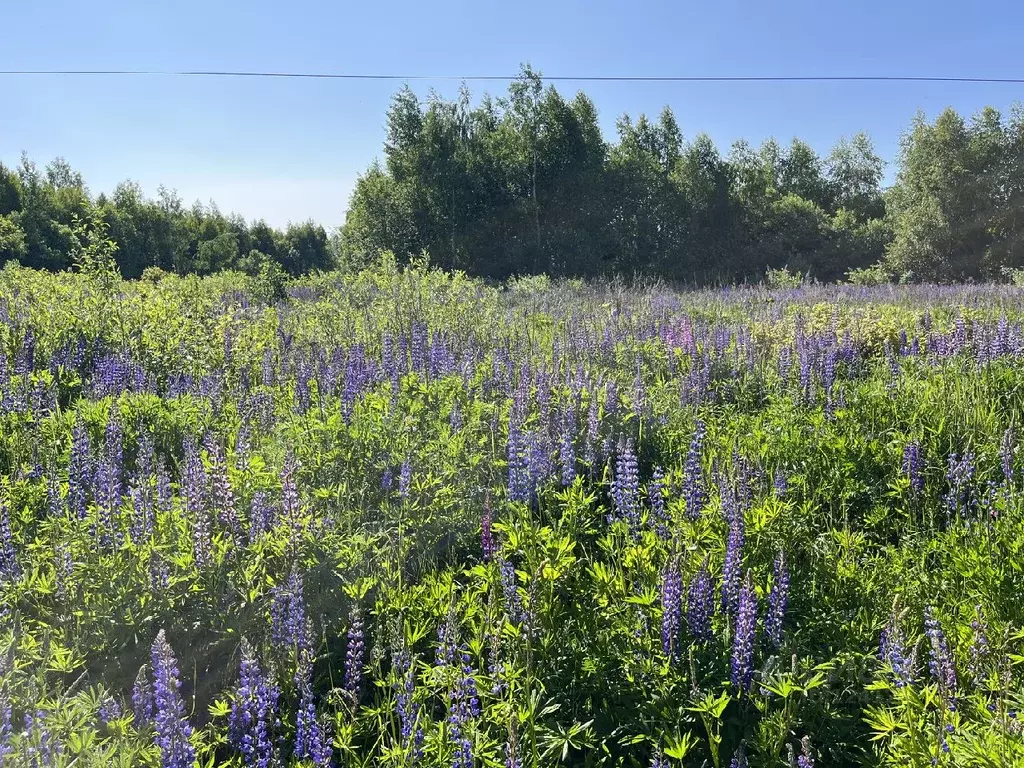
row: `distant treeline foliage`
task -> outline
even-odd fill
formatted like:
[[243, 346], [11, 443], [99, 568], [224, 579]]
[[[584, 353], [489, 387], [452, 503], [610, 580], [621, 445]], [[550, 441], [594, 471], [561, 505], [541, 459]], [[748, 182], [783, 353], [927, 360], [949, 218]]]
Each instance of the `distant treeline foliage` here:
[[842, 279], [850, 270], [869, 268], [876, 279], [952, 281], [998, 277], [1024, 260], [1024, 112], [1016, 108], [1008, 121], [990, 107], [969, 122], [949, 108], [931, 124], [920, 114], [904, 135], [894, 186], [883, 191], [883, 162], [864, 133], [840, 140], [826, 157], [819, 157], [809, 145], [795, 138], [787, 148], [770, 139], [757, 149], [740, 140], [724, 158], [705, 133], [687, 141], [668, 107], [656, 119], [620, 117], [617, 143], [602, 139], [594, 104], [581, 92], [569, 101], [528, 68], [502, 99], [485, 98], [474, 108], [465, 89], [453, 103], [433, 96], [423, 105], [408, 87], [397, 93], [388, 114], [384, 163], [374, 163], [358, 182], [342, 234], [342, 257], [353, 260], [385, 249], [400, 254], [428, 251], [434, 264], [491, 277], [540, 272], [578, 276], [640, 273], [699, 283], [762, 279], [768, 269], [786, 268], [822, 280]]
[[296, 275], [333, 266], [334, 257], [325, 228], [316, 223], [290, 224], [283, 232], [260, 221], [250, 224], [237, 215], [224, 216], [215, 205], [185, 207], [177, 195], [161, 187], [156, 199], [146, 199], [137, 183], [121, 182], [111, 195], [91, 196], [81, 176], [60, 158], [41, 169], [25, 157], [16, 170], [0, 165], [0, 261], [16, 260], [30, 267], [60, 271], [73, 265], [75, 253], [87, 244], [81, 242], [83, 231], [93, 232], [96, 222], [106, 226], [106, 236], [116, 244], [115, 259], [124, 277], [139, 277], [147, 267], [157, 267], [169, 272], [206, 274], [230, 268], [256, 274], [268, 265]]
[[280, 230], [197, 204], [190, 208], [164, 188], [152, 201], [131, 181], [120, 184], [111, 196], [91, 197], [80, 176], [60, 159], [40, 171], [26, 158], [15, 171], [0, 165], [0, 258], [46, 269], [67, 268], [79, 246], [76, 221], [101, 219], [123, 275], [134, 278], [151, 265], [176, 273], [281, 270], [294, 275], [335, 266], [361, 267], [389, 250], [401, 260], [426, 252], [435, 265], [492, 278], [542, 273], [558, 276], [648, 275], [689, 283], [724, 283], [763, 279], [767, 271], [784, 269], [825, 282], [842, 279], [950, 282], [999, 278], [1024, 265], [1024, 111], [1016, 107], [1007, 120], [991, 107], [968, 121], [949, 108], [932, 123], [919, 114], [904, 135], [893, 186], [882, 189], [884, 164], [864, 133], [840, 140], [825, 158], [797, 138], [785, 147], [770, 139], [757, 148], [739, 140], [724, 157], [705, 133], [687, 141], [669, 108], [656, 119], [620, 117], [614, 143], [602, 138], [595, 106], [583, 92], [568, 100], [527, 66], [501, 99], [486, 96], [474, 107], [465, 87], [454, 102], [432, 95], [424, 105], [407, 86], [396, 95], [389, 111], [383, 163], [375, 161], [356, 184], [343, 228], [335, 239], [311, 221]]

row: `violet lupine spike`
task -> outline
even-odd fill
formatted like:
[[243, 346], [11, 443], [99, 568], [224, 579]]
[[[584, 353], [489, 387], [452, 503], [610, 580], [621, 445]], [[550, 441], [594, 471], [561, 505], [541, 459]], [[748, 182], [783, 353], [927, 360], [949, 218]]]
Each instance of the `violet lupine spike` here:
[[669, 763], [660, 747], [653, 754], [650, 764], [650, 768], [670, 768]]
[[627, 521], [634, 532], [637, 528], [638, 516], [637, 508], [639, 489], [639, 474], [636, 453], [631, 437], [621, 441], [618, 452], [612, 489], [615, 519]]
[[365, 649], [365, 635], [364, 624], [359, 607], [355, 606], [351, 612], [349, 628], [347, 634], [347, 646], [344, 679], [345, 689], [351, 697], [354, 704], [358, 703], [362, 680]]
[[490, 493], [488, 492], [485, 497], [482, 517], [481, 518], [481, 545], [482, 555], [484, 562], [490, 562], [494, 558], [497, 551], [497, 545], [492, 528], [493, 520], [492, 506]]
[[714, 611], [714, 593], [712, 580], [707, 558], [689, 585], [688, 594], [686, 619], [689, 633], [694, 640], [698, 642], [706, 643], [713, 639], [712, 625], [711, 621]]
[[734, 616], [739, 602], [743, 552], [745, 535], [743, 514], [738, 512], [733, 515], [729, 530], [723, 567], [722, 586], [722, 612], [729, 616]]
[[499, 557], [499, 573], [501, 581], [507, 615], [511, 623], [518, 626], [525, 619], [521, 600], [518, 590], [518, 581], [514, 566], [509, 560]]
[[731, 683], [742, 693], [746, 693], [750, 688], [753, 676], [754, 667], [753, 663], [758, 609], [757, 597], [752, 584], [751, 574], [748, 570], [740, 593], [733, 638], [730, 674]]
[[949, 487], [943, 498], [943, 504], [947, 514], [947, 521], [952, 522], [958, 515], [967, 521], [975, 518], [978, 507], [978, 498], [973, 486], [975, 472], [974, 453], [968, 450], [961, 457], [954, 453], [949, 456], [946, 478]]
[[915, 661], [912, 653], [908, 653], [905, 636], [901, 624], [899, 615], [894, 612], [881, 634], [879, 649], [879, 659], [888, 666], [892, 673], [894, 685], [899, 688], [906, 687], [915, 677]]
[[797, 760], [798, 768], [814, 768], [815, 763], [813, 757], [813, 751], [810, 745], [810, 738], [806, 736], [801, 739], [801, 753]]
[[23, 742], [25, 749], [26, 765], [41, 768], [49, 768], [55, 765], [57, 759], [63, 752], [63, 745], [54, 738], [46, 723], [46, 714], [42, 709], [37, 709], [33, 712], [25, 712], [25, 738]]
[[275, 524], [273, 511], [267, 493], [263, 491], [256, 491], [253, 495], [250, 509], [249, 522], [249, 540], [254, 541], [261, 535], [271, 530]]
[[464, 647], [458, 651], [459, 664], [454, 684], [449, 695], [450, 700], [447, 723], [449, 740], [454, 748], [452, 768], [473, 768], [472, 744], [467, 732], [473, 722], [480, 714], [480, 708], [476, 685], [468, 653]]
[[679, 634], [682, 610], [682, 580], [677, 561], [668, 563], [662, 574], [661, 594], [662, 612], [662, 644], [663, 652], [670, 658], [678, 658], [680, 651], [680, 641]]
[[597, 447], [599, 440], [599, 406], [596, 389], [590, 392], [587, 419], [587, 428], [586, 437], [584, 445], [584, 455], [583, 459], [585, 464], [590, 467], [592, 472], [597, 460]]
[[729, 768], [748, 768], [748, 761], [746, 755], [745, 745], [742, 742], [731, 759]]
[[651, 509], [652, 521], [657, 535], [663, 540], [669, 540], [669, 526], [670, 520], [666, 510], [664, 493], [665, 487], [663, 471], [660, 466], [654, 468], [651, 480], [648, 485], [647, 492]]
[[1007, 487], [1014, 485], [1014, 475], [1015, 471], [1014, 462], [1014, 455], [1016, 444], [1016, 439], [1015, 428], [1012, 423], [1005, 431], [1002, 438], [1000, 446], [1000, 451], [1001, 465], [1004, 477], [1004, 482]]
[[561, 482], [564, 487], [571, 486], [576, 479], [576, 454], [575, 447], [576, 425], [576, 413], [575, 408], [571, 403], [565, 410], [560, 420], [559, 461], [562, 469]]
[[76, 421], [72, 431], [72, 440], [68, 472], [68, 507], [72, 517], [83, 520], [87, 517], [87, 504], [92, 485], [90, 438], [84, 423], [80, 416]]
[[788, 489], [788, 482], [786, 474], [782, 469], [778, 469], [774, 474], [773, 481], [773, 490], [776, 498], [783, 498], [786, 496]]
[[243, 765], [247, 768], [268, 768], [274, 763], [276, 750], [272, 732], [277, 719], [278, 688], [260, 667], [254, 649], [243, 637], [241, 649], [240, 679], [232, 702], [228, 725], [229, 742], [242, 756]]
[[398, 485], [398, 494], [403, 499], [408, 499], [411, 491], [412, 475], [412, 465], [410, 459], [406, 458], [403, 462], [400, 469]]
[[411, 750], [414, 762], [422, 758], [422, 745], [424, 738], [423, 725], [419, 722], [420, 708], [414, 697], [415, 687], [415, 674], [411, 658], [405, 650], [394, 652], [392, 664], [400, 682], [396, 696], [396, 713], [399, 719], [401, 746], [407, 752]]
[[298, 666], [294, 678], [294, 682], [299, 695], [299, 701], [296, 719], [296, 732], [293, 756], [300, 760], [309, 760], [318, 768], [331, 765], [332, 749], [330, 741], [317, 717], [312, 682], [313, 671], [311, 653], [306, 649], [300, 653]]
[[132, 703], [135, 727], [137, 731], [149, 726], [153, 718], [154, 710], [153, 689], [149, 678], [147, 665], [143, 665], [137, 674], [132, 693]]
[[183, 464], [181, 484], [181, 492], [186, 518], [192, 522], [193, 554], [196, 565], [199, 570], [204, 570], [212, 561], [211, 548], [212, 542], [210, 524], [206, 509], [207, 495], [207, 481], [205, 469], [202, 463], [197, 442], [192, 435], [187, 435], [183, 442]]
[[773, 579], [771, 590], [768, 599], [768, 608], [765, 620], [765, 631], [774, 647], [778, 649], [782, 644], [782, 626], [789, 599], [789, 573], [785, 563], [784, 555], [780, 550], [774, 562]]
[[153, 688], [155, 743], [160, 749], [163, 768], [192, 768], [195, 761], [195, 751], [190, 741], [192, 730], [185, 716], [184, 704], [180, 694], [179, 673], [173, 651], [166, 639], [164, 631], [160, 630], [153, 645], [151, 655], [154, 678]]
[[283, 649], [295, 648], [301, 651], [309, 648], [310, 638], [307, 629], [307, 620], [305, 604], [303, 596], [303, 581], [297, 567], [293, 567], [287, 580], [273, 589], [271, 593], [271, 637], [274, 644]]
[[69, 592], [69, 587], [72, 583], [73, 571], [73, 562], [71, 550], [67, 543], [59, 543], [55, 546], [54, 569], [54, 587], [57, 598], [62, 601], [67, 599]]
[[107, 423], [102, 453], [97, 473], [95, 493], [98, 508], [97, 533], [101, 546], [120, 545], [119, 514], [124, 494], [123, 477], [124, 464], [123, 457], [123, 434], [116, 412], [110, 416]]
[[976, 687], [980, 688], [984, 681], [985, 671], [984, 667], [990, 653], [987, 626], [980, 604], [975, 606], [975, 618], [971, 621], [972, 639], [969, 666], [970, 673]]
[[903, 474], [909, 479], [911, 494], [914, 498], [919, 496], [924, 488], [923, 463], [920, 444], [915, 440], [905, 445], [901, 467]]
[[958, 684], [954, 662], [945, 633], [939, 621], [935, 616], [933, 609], [930, 607], [925, 609], [925, 630], [929, 645], [929, 669], [949, 707], [955, 709]]
[[0, 584], [7, 582], [14, 582], [20, 578], [21, 570], [17, 561], [11, 524], [9, 504], [6, 499], [0, 499]]
[[235, 499], [228, 472], [225, 449], [218, 439], [210, 431], [204, 442], [210, 464], [209, 475], [211, 489], [210, 498], [214, 510], [222, 524], [226, 526], [233, 538], [237, 540], [241, 537], [241, 526], [237, 512]]
[[703, 443], [706, 435], [706, 428], [703, 420], [697, 420], [693, 437], [692, 437], [684, 467], [683, 486], [683, 495], [685, 503], [686, 515], [691, 520], [698, 520], [707, 502], [707, 491], [703, 475], [702, 462]]

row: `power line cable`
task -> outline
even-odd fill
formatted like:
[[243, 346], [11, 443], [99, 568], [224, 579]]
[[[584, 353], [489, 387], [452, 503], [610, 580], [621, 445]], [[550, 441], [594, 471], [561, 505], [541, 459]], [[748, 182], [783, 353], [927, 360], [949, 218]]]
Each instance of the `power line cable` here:
[[[513, 81], [519, 79], [519, 75], [420, 75], [308, 72], [279, 72], [212, 70], [0, 70], [0, 76], [142, 76], [175, 77], [310, 79], [407, 81]], [[703, 83], [754, 82], [770, 83], [801, 82], [805, 83], [844, 82], [963, 83], [978, 84], [1024, 84], [1024, 78], [965, 77], [957, 76], [911, 76], [851, 75], [793, 76], [725, 75], [661, 76], [599, 75], [540, 76], [541, 80], [555, 82], [657, 82]]]

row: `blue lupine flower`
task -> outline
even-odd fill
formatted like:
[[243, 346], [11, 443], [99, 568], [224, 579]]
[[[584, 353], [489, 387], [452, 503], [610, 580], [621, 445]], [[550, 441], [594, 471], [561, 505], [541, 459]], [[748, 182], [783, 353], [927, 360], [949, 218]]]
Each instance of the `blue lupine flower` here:
[[352, 610], [350, 618], [350, 626], [347, 633], [347, 646], [344, 681], [345, 688], [352, 698], [354, 703], [358, 703], [363, 671], [363, 661], [365, 649], [363, 620], [359, 609], [356, 605]]
[[303, 590], [302, 578], [296, 565], [291, 571], [287, 580], [273, 589], [271, 595], [271, 635], [273, 643], [284, 649], [295, 648], [299, 650], [308, 649], [310, 640], [308, 632]]
[[240, 680], [233, 699], [228, 723], [229, 739], [234, 748], [241, 753], [244, 765], [250, 768], [268, 768], [275, 759], [275, 748], [272, 733], [277, 720], [277, 705], [279, 690], [260, 668], [254, 649], [244, 638], [241, 647]]
[[801, 755], [798, 757], [797, 762], [798, 768], [814, 768], [813, 752], [812, 751], [809, 738], [805, 736], [801, 741]]
[[753, 662], [758, 607], [757, 598], [752, 584], [750, 571], [748, 571], [740, 592], [733, 639], [730, 680], [742, 694], [749, 690], [754, 671]]
[[714, 610], [713, 586], [707, 558], [704, 563], [689, 585], [687, 608], [687, 624], [690, 635], [698, 642], [709, 642], [713, 637], [711, 621]]
[[969, 669], [976, 686], [981, 687], [983, 682], [984, 674], [984, 664], [988, 657], [990, 652], [986, 621], [983, 615], [981, 605], [977, 605], [975, 609], [976, 617], [971, 623], [972, 639]]
[[412, 472], [412, 465], [408, 457], [401, 466], [399, 477], [398, 488], [399, 496], [404, 499], [408, 499], [411, 490]]
[[786, 567], [783, 553], [780, 551], [775, 559], [772, 585], [768, 600], [768, 609], [765, 621], [765, 631], [775, 648], [779, 648], [782, 643], [782, 626], [789, 599], [789, 574]]
[[925, 628], [930, 647], [929, 658], [929, 671], [938, 684], [940, 691], [946, 699], [951, 708], [955, 708], [955, 695], [957, 688], [957, 676], [952, 655], [950, 651], [946, 637], [940, 622], [934, 615], [933, 609], [929, 607], [925, 612]]
[[408, 653], [404, 650], [395, 652], [393, 656], [393, 666], [401, 683], [396, 696], [396, 712], [399, 718], [400, 728], [400, 738], [403, 749], [407, 750], [412, 749], [414, 761], [422, 758], [422, 743], [424, 739], [424, 733], [422, 725], [419, 721], [420, 710], [419, 705], [414, 699], [415, 682], [412, 661]]
[[662, 618], [662, 642], [663, 652], [671, 658], [677, 657], [679, 653], [679, 632], [681, 620], [682, 598], [682, 580], [677, 562], [670, 562], [663, 571], [661, 588]]
[[896, 687], [904, 687], [912, 681], [916, 673], [915, 669], [916, 663], [912, 653], [908, 654], [905, 635], [901, 626], [899, 615], [894, 612], [883, 631], [880, 640], [879, 657], [882, 662], [888, 665], [893, 675], [893, 680]]
[[497, 546], [492, 527], [493, 522], [491, 500], [489, 491], [485, 497], [481, 522], [481, 547], [483, 560], [488, 563], [493, 559], [497, 551]]
[[299, 696], [299, 704], [297, 713], [294, 755], [298, 760], [307, 759], [318, 767], [331, 765], [332, 747], [317, 717], [313, 692], [312, 679], [313, 670], [311, 653], [307, 650], [302, 650], [299, 655], [299, 663], [294, 679]]
[[746, 755], [745, 746], [742, 742], [734, 754], [730, 762], [730, 768], [748, 768], [748, 763]]
[[632, 438], [620, 441], [612, 490], [615, 515], [615, 519], [628, 521], [632, 530], [637, 530], [638, 512], [639, 477], [636, 452]]
[[160, 630], [152, 648], [152, 662], [154, 678], [153, 690], [155, 737], [155, 743], [160, 749], [163, 768], [192, 768], [195, 758], [195, 751], [190, 742], [192, 729], [185, 717], [184, 703], [179, 692], [178, 667], [172, 650], [166, 639], [164, 631]]
[[153, 689], [148, 674], [147, 666], [143, 665], [137, 674], [132, 693], [132, 703], [135, 728], [140, 730], [148, 726], [153, 719], [154, 711]]
[[1012, 423], [1005, 431], [1002, 438], [1000, 448], [1001, 465], [1004, 477], [1004, 481], [1007, 486], [1011, 486], [1014, 481], [1014, 453], [1016, 445], [1016, 438], [1014, 426]]
[[475, 680], [468, 653], [464, 647], [459, 650], [460, 665], [457, 669], [456, 679], [449, 695], [450, 700], [448, 718], [449, 739], [454, 747], [452, 768], [472, 768], [473, 764], [472, 745], [467, 734], [467, 729], [471, 726], [471, 722], [480, 715], [480, 707]]
[[924, 487], [923, 463], [920, 444], [916, 441], [912, 441], [905, 446], [902, 463], [902, 470], [905, 476], [909, 479], [910, 483], [911, 494], [916, 497], [921, 493]]
[[10, 517], [9, 505], [5, 499], [0, 499], [0, 584], [6, 581], [16, 581], [20, 576], [20, 568], [17, 562]]
[[669, 517], [666, 511], [664, 492], [665, 488], [664, 475], [661, 467], [655, 467], [652, 474], [652, 478], [647, 489], [653, 523], [656, 532], [661, 539], [665, 540], [669, 539]]
[[949, 487], [943, 498], [943, 502], [947, 515], [947, 520], [951, 522], [958, 514], [965, 519], [974, 519], [978, 506], [978, 499], [973, 486], [973, 481], [975, 472], [974, 457], [972, 451], [966, 451], [961, 457], [954, 453], [949, 456], [947, 473], [946, 477]]
[[683, 484], [683, 495], [687, 517], [693, 521], [699, 518], [707, 502], [707, 491], [704, 479], [701, 461], [706, 428], [703, 420], [697, 420], [684, 467]]
[[92, 484], [92, 471], [89, 435], [84, 423], [79, 415], [72, 430], [72, 442], [68, 473], [68, 507], [71, 514], [79, 520], [85, 519], [87, 512], [87, 504]]
[[743, 514], [738, 512], [733, 515], [729, 530], [723, 567], [722, 590], [722, 612], [730, 616], [735, 615], [738, 606], [740, 591], [740, 584], [745, 533]]
[[499, 570], [507, 615], [511, 623], [518, 625], [524, 620], [522, 604], [519, 594], [517, 578], [513, 564], [505, 558], [499, 558]]

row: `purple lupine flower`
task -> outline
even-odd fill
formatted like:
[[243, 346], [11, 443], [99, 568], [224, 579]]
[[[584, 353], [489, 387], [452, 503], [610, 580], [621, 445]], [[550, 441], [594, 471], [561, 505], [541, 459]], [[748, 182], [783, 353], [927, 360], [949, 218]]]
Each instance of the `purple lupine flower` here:
[[155, 743], [160, 749], [163, 768], [192, 768], [195, 758], [195, 751], [190, 742], [192, 729], [185, 717], [184, 705], [180, 693], [179, 673], [173, 652], [161, 628], [153, 645], [151, 656], [154, 676], [153, 693], [154, 709]]
[[170, 512], [173, 498], [170, 476], [165, 459], [161, 459], [157, 468], [156, 479], [156, 511], [165, 514]]
[[669, 536], [669, 527], [670, 519], [666, 510], [664, 494], [665, 487], [664, 474], [661, 467], [654, 467], [651, 480], [648, 485], [647, 492], [651, 509], [652, 521], [657, 535], [663, 540], [667, 540]]
[[748, 761], [746, 756], [745, 745], [741, 742], [740, 746], [738, 747], [731, 760], [729, 768], [748, 768]]
[[235, 499], [230, 480], [224, 446], [214, 436], [212, 432], [207, 434], [204, 444], [210, 463], [209, 476], [211, 488], [210, 498], [213, 509], [222, 523], [236, 540], [241, 537], [241, 526], [236, 508]]
[[401, 498], [408, 499], [411, 490], [412, 472], [412, 467], [410, 459], [406, 458], [403, 462], [400, 469], [398, 487], [398, 493]]
[[576, 423], [576, 412], [574, 404], [570, 403], [565, 409], [560, 421], [559, 452], [559, 461], [562, 469], [561, 480], [563, 486], [567, 487], [572, 485], [576, 477], [576, 453], [575, 449]]
[[69, 462], [68, 477], [68, 508], [72, 516], [80, 520], [86, 519], [87, 511], [87, 504], [92, 482], [90, 443], [89, 435], [84, 423], [79, 415], [72, 430], [72, 442]]
[[192, 522], [193, 555], [197, 568], [203, 570], [211, 563], [211, 537], [210, 522], [206, 510], [207, 482], [205, 469], [202, 463], [197, 442], [193, 435], [187, 435], [183, 442], [183, 462], [181, 491], [186, 519]]
[[758, 602], [752, 583], [750, 570], [748, 570], [740, 592], [733, 639], [730, 680], [742, 694], [749, 690], [754, 670], [753, 662], [758, 606]]
[[662, 643], [663, 651], [670, 659], [679, 656], [679, 633], [681, 620], [682, 600], [682, 582], [678, 562], [671, 561], [666, 566], [662, 574], [661, 595], [662, 611]]
[[250, 510], [249, 525], [250, 523], [249, 540], [254, 541], [262, 534], [267, 532], [274, 527], [274, 514], [269, 501], [267, 493], [263, 491], [256, 491], [253, 495]]
[[294, 678], [295, 685], [299, 695], [299, 704], [297, 713], [295, 743], [293, 754], [299, 760], [308, 759], [317, 767], [331, 765], [332, 748], [329, 740], [317, 718], [313, 691], [312, 678], [313, 673], [311, 652], [304, 649], [299, 653], [299, 663]]
[[785, 472], [780, 468], [775, 472], [773, 480], [773, 488], [776, 498], [783, 498], [786, 494], [788, 490], [788, 481]]
[[590, 467], [592, 473], [596, 460], [596, 452], [599, 439], [599, 402], [595, 391], [590, 394], [588, 408], [586, 437], [584, 445], [584, 462]]
[[639, 477], [636, 452], [631, 438], [620, 440], [612, 489], [615, 519], [628, 521], [632, 530], [636, 531], [638, 514], [637, 508], [639, 489]]
[[25, 765], [35, 768], [49, 768], [54, 765], [57, 758], [63, 751], [62, 745], [54, 739], [45, 721], [46, 713], [40, 709], [36, 709], [34, 713], [26, 712], [24, 721], [25, 725], [25, 739], [23, 743], [25, 747]]
[[153, 719], [154, 709], [153, 689], [148, 674], [147, 666], [143, 665], [137, 674], [132, 693], [132, 703], [135, 728], [140, 730], [149, 725]]
[[17, 562], [10, 516], [9, 506], [6, 499], [0, 499], [0, 584], [6, 581], [14, 582], [21, 576], [20, 568]]
[[358, 704], [363, 672], [363, 664], [365, 648], [364, 637], [364, 626], [362, 616], [358, 606], [354, 606], [350, 616], [350, 626], [347, 633], [347, 646], [344, 681], [345, 689], [351, 697], [354, 704]]
[[12, 707], [11, 702], [6, 693], [4, 688], [0, 688], [0, 766], [6, 763], [5, 759], [7, 755], [11, 754], [13, 748], [10, 744], [13, 729], [12, 720]]
[[449, 739], [455, 750], [451, 768], [473, 768], [472, 745], [466, 732], [472, 721], [480, 715], [480, 707], [475, 680], [468, 652], [464, 647], [459, 650], [460, 665], [456, 669], [456, 678], [449, 695], [450, 702], [447, 722], [449, 733]]
[[120, 544], [120, 534], [118, 528], [118, 516], [124, 494], [123, 473], [124, 469], [123, 452], [123, 435], [120, 423], [116, 413], [112, 413], [106, 425], [103, 449], [97, 473], [95, 495], [99, 510], [97, 526], [100, 545], [106, 546]]
[[488, 492], [485, 497], [482, 517], [481, 520], [481, 541], [482, 557], [485, 562], [490, 562], [494, 557], [497, 551], [497, 546], [492, 527], [492, 509], [490, 493]]
[[894, 685], [901, 688], [909, 684], [914, 679], [916, 662], [913, 653], [908, 654], [905, 637], [898, 614], [894, 612], [882, 632], [880, 640], [879, 653], [879, 659], [889, 667], [892, 673]]
[[687, 517], [692, 520], [698, 520], [707, 502], [707, 490], [705, 484], [701, 462], [706, 428], [703, 420], [697, 420], [684, 467], [683, 486], [683, 495]]
[[308, 648], [310, 638], [307, 629], [307, 622], [302, 579], [296, 565], [291, 571], [287, 580], [274, 588], [271, 593], [271, 636], [274, 644], [284, 649], [295, 648], [300, 650]]
[[[739, 602], [743, 552], [745, 534], [743, 513], [737, 512], [732, 517], [727, 542], [723, 568], [721, 604], [723, 613], [729, 616], [735, 615]], [[732, 495], [726, 492], [725, 497]]]
[[806, 736], [801, 739], [801, 753], [797, 760], [797, 764], [798, 768], [814, 768], [813, 752], [810, 745], [810, 738]]
[[924, 487], [923, 464], [920, 445], [917, 441], [913, 441], [905, 445], [902, 462], [902, 470], [905, 476], [909, 479], [910, 483], [911, 495], [915, 497], [919, 496]]
[[789, 599], [789, 574], [785, 562], [784, 554], [780, 550], [774, 562], [773, 580], [768, 599], [768, 608], [765, 620], [765, 630], [771, 642], [776, 649], [782, 646], [782, 626]]
[[976, 687], [980, 688], [984, 680], [984, 665], [989, 655], [990, 650], [986, 622], [983, 615], [981, 605], [975, 605], [976, 617], [971, 621], [972, 641], [969, 665], [969, 670]]
[[115, 698], [111, 696], [107, 696], [102, 701], [98, 709], [98, 715], [101, 724], [105, 726], [112, 722], [121, 718], [123, 714], [120, 702]]
[[690, 635], [698, 642], [709, 642], [713, 637], [711, 621], [714, 610], [714, 602], [713, 585], [706, 557], [705, 561], [689, 585], [687, 607], [687, 625]]
[[655, 750], [650, 763], [650, 768], [670, 768], [668, 760], [665, 757], [661, 747]]
[[943, 498], [943, 504], [947, 514], [947, 520], [951, 523], [958, 514], [965, 519], [973, 519], [978, 507], [978, 499], [972, 483], [975, 475], [974, 454], [968, 450], [960, 457], [956, 454], [951, 454], [948, 461], [948, 468], [946, 476], [949, 487]]
[[150, 587], [152, 591], [156, 596], [166, 591], [170, 585], [170, 575], [169, 566], [156, 549], [152, 549], [150, 553], [148, 565]]
[[396, 713], [399, 719], [401, 744], [403, 749], [407, 751], [411, 748], [414, 761], [422, 758], [422, 743], [424, 739], [424, 732], [419, 720], [420, 709], [418, 704], [414, 699], [415, 684], [414, 671], [411, 658], [407, 652], [403, 650], [394, 652], [392, 665], [398, 677], [401, 682], [396, 697]]
[[228, 726], [229, 740], [233, 747], [241, 753], [243, 764], [249, 768], [269, 768], [275, 757], [275, 749], [272, 732], [277, 720], [277, 705], [279, 690], [269, 677], [261, 670], [254, 650], [244, 637], [241, 646], [240, 680], [232, 702]]
[[280, 477], [282, 486], [281, 522], [288, 526], [290, 535], [289, 542], [289, 548], [297, 547], [301, 541], [305, 527], [296, 478], [299, 466], [298, 460], [292, 452], [288, 451], [285, 457]]
[[1011, 486], [1014, 481], [1014, 454], [1016, 443], [1016, 438], [1014, 425], [1012, 423], [1005, 431], [1002, 438], [1000, 448], [1001, 464], [1004, 476], [1004, 482], [1006, 486]]
[[507, 615], [511, 623], [518, 625], [523, 621], [524, 617], [521, 599], [519, 595], [517, 578], [514, 566], [509, 560], [499, 556], [499, 570]]
[[932, 676], [938, 684], [940, 691], [946, 699], [951, 709], [955, 709], [955, 695], [957, 688], [957, 676], [954, 663], [943, 628], [935, 616], [932, 608], [928, 607], [925, 611], [925, 630], [929, 645], [929, 670]]

